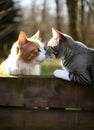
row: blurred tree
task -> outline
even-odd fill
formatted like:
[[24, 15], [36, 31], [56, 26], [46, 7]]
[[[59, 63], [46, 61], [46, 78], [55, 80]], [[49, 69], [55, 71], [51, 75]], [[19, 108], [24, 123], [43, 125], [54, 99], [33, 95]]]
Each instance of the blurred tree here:
[[86, 5], [87, 4], [89, 10], [88, 13], [87, 20], [88, 18], [87, 24], [90, 25], [91, 25], [92, 22], [94, 22], [94, 0], [89, 0], [91, 1], [86, 1]]
[[49, 2], [51, 1], [49, 0], [50, 1], [44, 0], [43, 0], [41, 12], [40, 16], [41, 16], [40, 26], [41, 30], [41, 35], [42, 39], [45, 43], [45, 45], [48, 41], [50, 37], [51, 39], [51, 29], [52, 27], [56, 27], [56, 21], [55, 17], [56, 19], [56, 15], [51, 13], [51, 10], [54, 8], [50, 8]]
[[[45, 41], [46, 39], [47, 33], [46, 35], [47, 30], [48, 18], [49, 14], [48, 10], [47, 1], [45, 0], [43, 0], [43, 3], [41, 13], [41, 23], [40, 21], [41, 28], [41, 32], [42, 40]], [[49, 26], [49, 25], [48, 24], [48, 26]]]
[[85, 32], [84, 30], [85, 34], [85, 41], [87, 45], [94, 48], [94, 43], [93, 45], [94, 39], [94, 0], [84, 0], [84, 3], [86, 7], [87, 7], [85, 11], [85, 16], [87, 17], [84, 18], [85, 22], [84, 21], [85, 28]]
[[45, 40], [45, 38], [47, 27], [46, 29], [47, 25], [47, 21], [48, 23], [47, 18], [48, 14], [47, 7], [47, 1], [46, 0], [42, 0], [42, 2], [40, 6], [38, 4], [37, 6], [37, 1], [36, 0], [32, 0], [31, 11], [31, 15], [30, 13], [31, 17], [31, 24], [30, 22], [31, 30], [31, 34], [34, 34], [36, 31], [41, 29], [42, 40]]
[[60, 0], [55, 0], [56, 4], [56, 25], [57, 29], [61, 31], [61, 25], [60, 27], [61, 23], [61, 15], [60, 17], [61, 11], [60, 4]]
[[24, 8], [23, 9], [24, 14], [26, 14], [21, 24], [20, 29], [20, 30], [24, 30], [25, 32], [31, 36], [33, 34], [38, 30], [40, 30], [42, 40], [47, 43], [48, 41], [51, 37], [51, 29], [52, 27], [56, 28], [62, 32], [69, 33], [70, 30], [70, 35], [74, 37], [75, 40], [79, 40], [92, 47], [94, 45], [92, 44], [94, 40], [94, 4], [94, 0], [52, 0], [54, 1], [46, 0], [39, 0], [41, 1], [35, 0], [31, 0], [31, 7], [30, 9], [26, 7]]
[[56, 28], [60, 31], [62, 31], [62, 13], [61, 15], [62, 11], [62, 1], [60, 0], [55, 0], [56, 6]]
[[[28, 15], [28, 21], [26, 18], [25, 23], [29, 22], [29, 24], [25, 27], [28, 28], [27, 31], [28, 33], [29, 31], [30, 35], [34, 34], [37, 30], [40, 30], [40, 35], [41, 33], [40, 37], [42, 38], [41, 40], [46, 43], [49, 39], [49, 35], [51, 38], [50, 32], [51, 34], [51, 27], [55, 26], [55, 22], [54, 18], [55, 20], [55, 15], [51, 14], [50, 11], [49, 5], [49, 1], [44, 0], [40, 0], [42, 1], [38, 3], [37, 0], [32, 0], [31, 9], [30, 16]], [[29, 28], [27, 27], [29, 26]], [[31, 28], [31, 32], [30, 30]], [[30, 20], [29, 18], [30, 17]]]
[[69, 21], [69, 28], [70, 34], [73, 38], [74, 36], [75, 41], [76, 40], [80, 39], [78, 38], [77, 25], [77, 2], [79, 1], [75, 0], [71, 0], [70, 2], [70, 0], [66, 0], [67, 2], [68, 11]]
[[20, 10], [18, 7], [17, 9], [13, 0], [0, 0], [0, 54], [2, 50], [2, 53], [5, 49], [6, 48], [10, 48], [14, 41], [17, 40], [18, 28], [20, 15], [19, 14], [19, 10]]
[[85, 6], [84, 8], [85, 4], [84, 6], [84, 0], [78, 0], [77, 7], [77, 27], [79, 38], [79, 40], [83, 41], [84, 43], [85, 41], [84, 28], [85, 28], [84, 23], [85, 16], [83, 15], [85, 14], [84, 10]]
[[36, 0], [32, 0], [31, 11], [31, 15], [30, 13], [31, 17], [31, 31], [33, 35], [37, 30], [38, 28], [37, 15], [38, 17], [38, 9], [36, 5]]

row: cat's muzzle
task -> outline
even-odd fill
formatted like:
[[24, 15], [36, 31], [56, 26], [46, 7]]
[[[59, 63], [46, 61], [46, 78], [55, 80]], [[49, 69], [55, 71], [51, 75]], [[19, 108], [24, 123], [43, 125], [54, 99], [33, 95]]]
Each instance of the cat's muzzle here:
[[49, 57], [53, 57], [51, 58], [56, 57], [57, 53], [54, 49], [53, 47], [49, 46], [46, 51], [46, 56]]

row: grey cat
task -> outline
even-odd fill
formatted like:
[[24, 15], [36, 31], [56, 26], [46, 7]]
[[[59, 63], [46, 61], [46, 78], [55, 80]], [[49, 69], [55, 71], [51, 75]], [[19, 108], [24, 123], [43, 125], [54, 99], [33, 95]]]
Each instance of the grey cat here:
[[55, 70], [54, 75], [55, 76], [59, 78], [65, 79], [66, 80], [73, 81], [88, 85], [92, 85], [94, 89], [94, 50], [90, 48], [89, 48], [82, 43], [78, 41], [76, 41], [70, 36], [62, 33], [52, 28], [52, 32], [53, 36], [49, 41], [47, 46], [48, 48], [46, 52], [46, 55], [51, 57], [51, 59], [54, 55], [57, 58], [63, 58], [62, 61], [63, 69], [61, 70]]

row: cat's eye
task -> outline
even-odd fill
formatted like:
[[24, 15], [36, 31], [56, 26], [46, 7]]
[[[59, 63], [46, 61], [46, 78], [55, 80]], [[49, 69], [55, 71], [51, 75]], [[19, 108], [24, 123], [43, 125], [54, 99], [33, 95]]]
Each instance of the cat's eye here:
[[57, 54], [58, 52], [57, 48], [55, 47], [51, 47], [51, 49], [52, 49], [54, 54]]
[[53, 51], [57, 51], [56, 48], [57, 47], [51, 47], [51, 48]]
[[62, 45], [62, 43], [63, 42], [59, 41], [59, 45]]

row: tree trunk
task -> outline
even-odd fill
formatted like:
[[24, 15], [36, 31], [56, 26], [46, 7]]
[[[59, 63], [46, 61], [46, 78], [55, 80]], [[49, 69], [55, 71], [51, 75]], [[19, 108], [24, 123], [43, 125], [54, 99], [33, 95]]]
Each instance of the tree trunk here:
[[77, 1], [75, 0], [70, 0], [72, 1], [68, 0], [67, 1], [68, 12], [69, 18], [69, 27], [70, 35], [76, 40], [80, 39], [78, 38], [77, 25]]
[[61, 26], [62, 22], [61, 9], [61, 5], [60, 0], [55, 0], [56, 6], [56, 28], [60, 31], [62, 31]]

